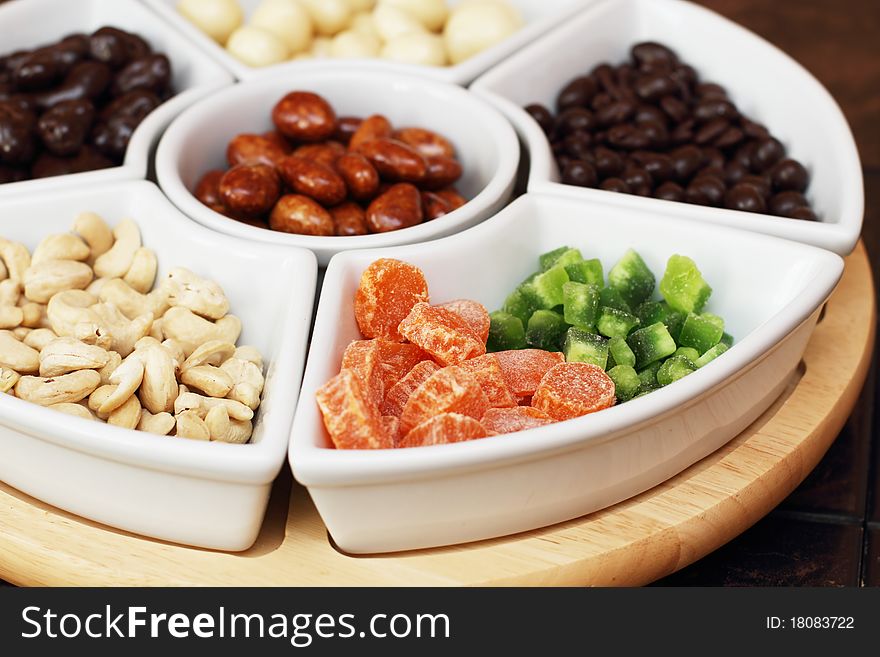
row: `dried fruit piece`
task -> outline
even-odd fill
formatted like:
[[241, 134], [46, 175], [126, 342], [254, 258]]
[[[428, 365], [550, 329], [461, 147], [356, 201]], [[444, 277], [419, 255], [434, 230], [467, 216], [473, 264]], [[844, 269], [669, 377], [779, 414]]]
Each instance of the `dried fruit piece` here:
[[363, 272], [358, 289], [355, 295], [355, 316], [362, 334], [368, 338], [382, 338], [397, 342], [403, 341], [397, 327], [417, 303], [429, 301], [428, 286], [422, 271], [416, 267], [398, 260], [384, 258], [375, 261]]
[[398, 327], [400, 334], [423, 349], [442, 365], [455, 365], [465, 360], [485, 354], [485, 341], [481, 341], [459, 315], [444, 308], [431, 306], [427, 303], [417, 303]]
[[382, 416], [382, 423], [386, 432], [391, 439], [393, 446], [398, 447], [401, 439], [399, 418], [394, 416]]
[[562, 363], [551, 368], [543, 377], [533, 397], [533, 407], [543, 411], [557, 420], [565, 420], [581, 416], [607, 408], [615, 403], [615, 384], [602, 368], [589, 363]]
[[474, 375], [480, 384], [487, 396], [490, 406], [494, 408], [512, 407], [517, 405], [516, 399], [505, 382], [498, 358], [493, 354], [486, 354], [479, 357], [465, 361], [459, 364], [462, 369]]
[[351, 369], [359, 379], [364, 390], [377, 405], [381, 403], [384, 398], [385, 389], [383, 372], [380, 361], [380, 348], [377, 340], [358, 340], [350, 343], [346, 348], [342, 358], [341, 369]]
[[383, 382], [383, 390], [387, 392], [397, 383], [420, 362], [431, 358], [420, 348], [413, 344], [392, 342], [380, 339], [376, 341], [378, 345], [378, 356]]
[[416, 447], [452, 443], [487, 437], [487, 433], [481, 423], [471, 417], [457, 413], [448, 412], [439, 414], [424, 421], [410, 431], [399, 443], [399, 447]]
[[322, 413], [324, 424], [335, 446], [340, 449], [377, 449], [394, 447], [392, 439], [387, 432], [378, 409], [363, 389], [360, 381], [353, 371], [344, 369], [316, 391], [316, 399]]
[[415, 426], [440, 413], [457, 413], [479, 419], [489, 407], [489, 402], [476, 377], [458, 367], [452, 366], [438, 370], [411, 394], [404, 407], [400, 417], [401, 423], [401, 430], [405, 435]]
[[554, 419], [539, 409], [522, 406], [511, 408], [490, 408], [481, 419], [481, 423], [488, 433], [503, 434], [517, 432], [553, 423]]
[[518, 397], [529, 397], [533, 395], [544, 375], [554, 366], [564, 362], [564, 355], [560, 352], [550, 352], [534, 349], [523, 349], [497, 352], [495, 354], [499, 362], [505, 382], [513, 394]]
[[440, 368], [434, 361], [425, 360], [418, 363], [404, 376], [395, 384], [387, 390], [385, 399], [381, 406], [382, 414], [399, 417], [412, 393]]
[[480, 340], [485, 344], [488, 338], [491, 323], [488, 311], [483, 305], [475, 301], [467, 299], [458, 299], [437, 305], [439, 307], [444, 308], [458, 314], [466, 323]]

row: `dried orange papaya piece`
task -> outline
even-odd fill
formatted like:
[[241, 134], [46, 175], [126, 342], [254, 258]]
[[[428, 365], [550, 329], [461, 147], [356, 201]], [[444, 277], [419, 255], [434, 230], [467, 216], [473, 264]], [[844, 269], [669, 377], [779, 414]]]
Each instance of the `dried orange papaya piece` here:
[[357, 340], [350, 343], [346, 348], [343, 354], [341, 369], [349, 369], [354, 372], [360, 381], [364, 390], [376, 404], [380, 404], [384, 397], [384, 376], [380, 361], [380, 348], [377, 340]]
[[381, 405], [381, 410], [384, 415], [399, 417], [411, 394], [418, 388], [432, 375], [441, 368], [433, 361], [426, 360], [418, 363], [394, 385], [386, 393], [385, 399]]
[[481, 341], [459, 315], [445, 308], [435, 307], [425, 303], [417, 303], [399, 325], [399, 331], [401, 335], [427, 352], [441, 365], [455, 365], [463, 361], [486, 353], [485, 341]]
[[525, 430], [554, 423], [554, 419], [539, 409], [521, 406], [510, 408], [490, 408], [481, 419], [481, 423], [488, 433], [503, 434]]
[[459, 363], [458, 367], [474, 375], [480, 384], [487, 396], [490, 406], [494, 408], [512, 407], [517, 405], [517, 400], [506, 385], [500, 365], [495, 354], [487, 354]]
[[448, 412], [436, 415], [426, 420], [415, 427], [400, 441], [399, 447], [416, 447], [460, 442], [487, 437], [487, 433], [484, 427], [474, 418], [457, 413]]
[[339, 449], [377, 449], [394, 447], [391, 436], [387, 433], [377, 406], [364, 390], [358, 377], [352, 370], [344, 369], [316, 391], [316, 399], [323, 417], [324, 424], [334, 445]]
[[355, 295], [354, 307], [356, 319], [361, 332], [367, 338], [382, 338], [401, 343], [403, 339], [398, 330], [398, 326], [418, 302], [429, 302], [428, 287], [424, 275], [420, 269], [410, 264], [394, 259], [382, 258], [370, 264], [361, 276], [360, 283]]
[[471, 374], [454, 365], [440, 369], [434, 373], [411, 394], [404, 407], [400, 417], [402, 434], [406, 435], [409, 431], [429, 418], [442, 413], [456, 413], [469, 416], [479, 420], [489, 407], [489, 403], [485, 393], [476, 378]]
[[438, 304], [438, 307], [444, 308], [453, 312], [460, 316], [467, 324], [478, 338], [485, 344], [488, 338], [491, 321], [488, 311], [485, 306], [475, 301], [467, 299], [457, 299], [442, 304]]
[[564, 362], [564, 355], [560, 352], [550, 352], [538, 349], [523, 349], [495, 352], [496, 356], [500, 365], [505, 382], [513, 394], [518, 397], [529, 397], [533, 395], [544, 375], [554, 366]]
[[386, 432], [392, 440], [392, 444], [396, 447], [398, 446], [401, 438], [400, 433], [400, 429], [399, 418], [394, 416], [382, 416], [382, 423]]
[[615, 401], [615, 384], [602, 368], [589, 363], [572, 362], [559, 364], [550, 369], [543, 377], [533, 397], [532, 405], [557, 420], [565, 420], [589, 414], [612, 406]]
[[378, 356], [383, 382], [383, 388], [386, 392], [399, 381], [420, 362], [430, 359], [429, 355], [416, 345], [409, 343], [399, 343], [378, 339]]

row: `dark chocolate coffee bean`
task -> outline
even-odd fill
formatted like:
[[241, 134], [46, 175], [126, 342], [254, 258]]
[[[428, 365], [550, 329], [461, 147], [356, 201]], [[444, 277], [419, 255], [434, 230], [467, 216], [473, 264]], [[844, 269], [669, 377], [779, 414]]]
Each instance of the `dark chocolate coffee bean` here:
[[670, 156], [676, 179], [681, 182], [687, 182], [700, 166], [702, 162], [702, 153], [700, 149], [693, 145], [687, 145], [678, 148], [670, 153]]
[[31, 161], [35, 154], [35, 143], [33, 131], [36, 120], [32, 113], [9, 101], [2, 101], [0, 105], [0, 163], [11, 165], [25, 164]]
[[708, 99], [727, 100], [728, 96], [726, 90], [720, 85], [713, 83], [702, 83], [696, 85], [695, 91], [697, 96], [701, 99]]
[[711, 147], [707, 147], [702, 149], [703, 158], [702, 162], [704, 166], [710, 166], [719, 169], [724, 169], [726, 160], [722, 152], [717, 148]]
[[755, 150], [758, 144], [755, 140], [741, 145], [736, 150], [730, 160], [739, 164], [752, 171], [752, 162]]
[[145, 90], [135, 90], [117, 98], [103, 108], [100, 114], [100, 119], [105, 121], [116, 115], [125, 116], [141, 120], [161, 104], [160, 98], [153, 93]]
[[799, 192], [805, 192], [808, 182], [808, 174], [805, 168], [797, 161], [789, 158], [785, 158], [774, 165], [770, 172], [771, 179], [774, 189], [780, 191], [791, 190]]
[[673, 182], [668, 181], [657, 187], [654, 193], [655, 198], [672, 201], [680, 202], [685, 200], [685, 191], [681, 186]]
[[118, 114], [105, 121], [101, 121], [95, 125], [92, 135], [92, 141], [99, 152], [105, 156], [116, 161], [121, 161], [133, 133], [141, 121], [133, 117]]
[[640, 69], [644, 68], [651, 69], [666, 67], [672, 67], [676, 65], [678, 61], [676, 54], [669, 48], [657, 42], [642, 42], [632, 46], [630, 53], [631, 58]]
[[761, 124], [757, 123], [745, 118], [741, 118], [741, 126], [746, 137], [752, 139], [761, 140], [771, 137], [766, 127]]
[[758, 142], [753, 155], [751, 164], [752, 170], [758, 173], [766, 171], [782, 158], [785, 152], [784, 147], [777, 139], [771, 137]]
[[742, 141], [745, 136], [741, 129], [735, 126], [731, 126], [727, 130], [717, 137], [713, 143], [718, 148], [727, 149], [736, 145]]
[[620, 124], [614, 126], [609, 129], [607, 139], [609, 144], [615, 147], [625, 150], [640, 150], [648, 148], [651, 144], [650, 138], [646, 132], [640, 128], [629, 124]]
[[140, 59], [132, 61], [118, 72], [110, 88], [110, 94], [115, 97], [122, 95], [137, 89], [149, 91], [161, 96], [168, 88], [170, 83], [171, 69], [170, 62], [166, 56], [160, 55], [150, 55]]
[[539, 104], [532, 104], [525, 107], [525, 111], [538, 123], [542, 130], [547, 136], [552, 135], [554, 126], [554, 118], [551, 112], [545, 107]]
[[729, 128], [730, 124], [728, 120], [723, 118], [718, 118], [712, 120], [698, 128], [694, 136], [694, 142], [699, 145], [704, 145], [712, 143], [719, 137]]
[[667, 73], [651, 73], [637, 78], [633, 86], [635, 92], [640, 98], [650, 101], [655, 101], [660, 99], [665, 96], [675, 94], [678, 87], [675, 81]]
[[738, 184], [728, 190], [724, 196], [724, 207], [731, 209], [748, 212], [756, 212], [761, 213], [766, 211], [766, 205], [764, 197], [754, 186], [747, 184]]
[[597, 124], [606, 127], [619, 124], [628, 120], [632, 115], [635, 109], [634, 103], [624, 100], [618, 100], [596, 111], [595, 118]]
[[51, 49], [41, 49], [34, 52], [17, 66], [12, 75], [12, 80], [21, 91], [31, 91], [45, 89], [54, 83], [61, 73], [62, 69], [59, 60]]
[[808, 207], [798, 207], [793, 210], [790, 215], [790, 218], [797, 219], [813, 221], [818, 221], [818, 218], [814, 211]]
[[590, 106], [594, 111], [598, 111], [615, 102], [615, 99], [609, 94], [603, 91], [596, 94], [590, 102]]
[[39, 118], [37, 126], [38, 133], [46, 149], [54, 155], [63, 156], [70, 156], [75, 154], [80, 150], [90, 131], [95, 114], [95, 109], [90, 101], [82, 99], [65, 101], [57, 104], [48, 110]]
[[670, 140], [672, 144], [681, 145], [691, 143], [694, 137], [694, 130], [696, 123], [694, 119], [686, 119], [673, 129], [670, 135]]
[[0, 184], [15, 182], [25, 180], [29, 177], [29, 173], [27, 169], [22, 167], [17, 167], [0, 164]]
[[715, 206], [719, 206], [722, 202], [725, 191], [725, 186], [720, 178], [713, 176], [702, 176], [694, 178], [686, 189], [686, 200], [691, 203], [702, 205]]
[[618, 176], [623, 170], [625, 163], [623, 157], [616, 152], [603, 146], [595, 147], [593, 153], [597, 172], [600, 178], [609, 178]]
[[590, 131], [594, 129], [596, 125], [596, 119], [591, 111], [582, 107], [574, 107], [565, 110], [557, 116], [555, 124], [555, 134], [562, 136], [570, 134], [577, 131]]
[[663, 149], [668, 145], [669, 139], [669, 133], [664, 124], [656, 121], [645, 121], [636, 125], [646, 135], [652, 148], [659, 149]]
[[612, 177], [604, 180], [600, 183], [599, 188], [608, 191], [623, 193], [632, 193], [626, 182], [619, 178]]
[[660, 153], [652, 153], [648, 152], [640, 155], [637, 160], [644, 170], [648, 172], [652, 180], [655, 185], [670, 180], [675, 174], [675, 172], [671, 158], [667, 155]]
[[679, 99], [673, 96], [665, 96], [660, 101], [660, 107], [674, 122], [678, 123], [684, 120], [690, 113], [686, 104]]
[[557, 98], [557, 111], [562, 111], [571, 107], [587, 107], [597, 93], [598, 87], [596, 80], [589, 76], [582, 76], [572, 80], [562, 89]]
[[598, 178], [595, 167], [590, 163], [578, 160], [574, 160], [563, 169], [561, 176], [564, 184], [580, 186], [581, 187], [596, 187]]
[[721, 119], [734, 120], [740, 115], [733, 104], [728, 101], [714, 98], [702, 99], [694, 108], [693, 115], [698, 121], [706, 123], [721, 118]]
[[668, 117], [661, 109], [653, 105], [645, 104], [639, 104], [636, 108], [633, 114], [632, 119], [635, 123], [640, 124], [650, 122], [655, 122], [659, 123], [665, 127], [668, 123]]
[[740, 162], [730, 161], [725, 165], [725, 180], [728, 185], [734, 185], [740, 181], [745, 176], [749, 175], [749, 169]]
[[588, 160], [592, 158], [592, 138], [590, 134], [584, 131], [577, 131], [567, 136], [562, 142], [565, 154], [575, 159], [584, 160]]
[[783, 191], [772, 196], [768, 205], [769, 209], [772, 214], [780, 216], [791, 217], [793, 212], [798, 208], [804, 207], [808, 207], [808, 203], [805, 197], [800, 192], [792, 191]]
[[765, 200], [769, 199], [772, 191], [770, 180], [765, 176], [749, 174], [744, 176], [740, 179], [739, 184], [747, 184], [753, 186], [762, 195]]
[[65, 100], [71, 100], [88, 99], [93, 101], [101, 96], [111, 81], [111, 72], [108, 66], [100, 62], [86, 60], [75, 65], [66, 76], [60, 87], [40, 93], [36, 97], [37, 105], [45, 109]]
[[645, 169], [634, 164], [628, 164], [621, 175], [621, 177], [633, 191], [640, 190], [647, 187], [649, 191], [653, 184], [650, 174]]
[[90, 54], [93, 59], [109, 66], [113, 69], [118, 69], [127, 63], [130, 59], [129, 50], [126, 42], [119, 30], [107, 27], [102, 27], [94, 32], [90, 37]]

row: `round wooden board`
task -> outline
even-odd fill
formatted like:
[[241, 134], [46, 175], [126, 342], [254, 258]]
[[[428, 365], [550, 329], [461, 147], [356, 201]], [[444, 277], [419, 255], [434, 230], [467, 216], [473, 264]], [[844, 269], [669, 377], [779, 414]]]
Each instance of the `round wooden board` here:
[[22, 585], [243, 585], [247, 586], [414, 585], [636, 585], [648, 583], [694, 562], [747, 529], [785, 498], [820, 460], [844, 424], [855, 403], [868, 369], [874, 340], [875, 298], [869, 261], [862, 243], [848, 259], [843, 279], [830, 301], [804, 356], [804, 364], [784, 395], [754, 424], [720, 450], [654, 489], [600, 512], [548, 528], [473, 544], [398, 554], [355, 558], [335, 550], [306, 491], [283, 474], [275, 487], [261, 535], [254, 547], [245, 553], [231, 554], [189, 548], [138, 537], [72, 516], [0, 484], [0, 578]]

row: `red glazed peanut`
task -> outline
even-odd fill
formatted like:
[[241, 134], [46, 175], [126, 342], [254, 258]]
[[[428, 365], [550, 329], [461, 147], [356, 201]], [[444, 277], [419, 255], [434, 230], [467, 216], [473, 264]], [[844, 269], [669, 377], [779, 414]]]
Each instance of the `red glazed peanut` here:
[[408, 183], [401, 183], [392, 186], [384, 193], [377, 197], [369, 206], [366, 213], [367, 224], [370, 231], [374, 233], [387, 232], [416, 225], [422, 222], [423, 216], [420, 194], [416, 187]]
[[223, 175], [219, 182], [219, 190], [221, 199], [224, 206], [233, 213], [242, 215], [253, 216], [259, 215], [269, 211], [277, 201], [280, 193], [280, 185], [277, 175], [272, 167], [264, 164], [254, 164], [252, 165], [239, 165], [232, 168]]
[[329, 138], [334, 134], [336, 127], [336, 118], [334, 110], [326, 100], [320, 96], [310, 92], [297, 91], [286, 94], [272, 109], [272, 120], [279, 132], [287, 138], [304, 142], [317, 142]]
[[334, 234], [333, 220], [328, 211], [309, 197], [295, 194], [289, 194], [281, 197], [272, 210], [269, 220], [269, 226], [274, 230], [290, 233], [313, 235], [330, 236]]
[[294, 155], [283, 158], [279, 165], [279, 173], [284, 180], [295, 192], [309, 197], [324, 205], [332, 206], [344, 201], [346, 194], [346, 186], [342, 179], [333, 169], [318, 162]]
[[275, 142], [260, 135], [247, 133], [238, 135], [229, 142], [226, 152], [227, 161], [231, 167], [241, 164], [265, 164], [271, 166], [276, 166], [278, 162], [286, 156], [285, 150]]
[[387, 139], [391, 137], [392, 133], [392, 127], [387, 118], [381, 115], [373, 115], [362, 121], [349, 140], [349, 148], [353, 150], [358, 148], [361, 144], [378, 139]]
[[351, 236], [364, 235], [368, 233], [366, 222], [364, 209], [359, 205], [353, 202], [345, 202], [330, 209], [330, 213], [333, 219], [335, 230], [335, 234], [339, 236]]
[[418, 182], [423, 180], [427, 173], [427, 165], [424, 158], [412, 148], [404, 143], [389, 139], [377, 139], [360, 144], [357, 149], [376, 169], [382, 177], [390, 181], [411, 182]]
[[373, 198], [378, 190], [380, 182], [379, 174], [376, 170], [364, 156], [358, 153], [350, 152], [340, 157], [335, 164], [337, 171], [344, 181], [349, 192], [354, 198], [361, 200]]
[[338, 158], [345, 154], [346, 150], [344, 146], [338, 142], [334, 141], [328, 141], [316, 144], [307, 144], [299, 147], [293, 151], [293, 155], [317, 162], [333, 169]]
[[440, 135], [432, 131], [417, 127], [407, 127], [394, 131], [393, 138], [406, 144], [412, 147], [424, 157], [435, 157], [440, 156], [450, 158], [454, 158], [454, 149], [451, 143], [446, 139]]
[[223, 170], [210, 170], [204, 174], [197, 184], [194, 194], [198, 200], [213, 210], [222, 214], [226, 214], [226, 209], [220, 196], [219, 183], [224, 174]]
[[433, 157], [426, 157], [427, 173], [422, 183], [424, 188], [431, 189], [440, 189], [448, 187], [456, 182], [462, 176], [462, 168], [458, 161], [444, 156], [435, 156]]

